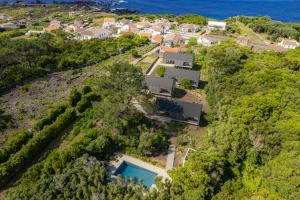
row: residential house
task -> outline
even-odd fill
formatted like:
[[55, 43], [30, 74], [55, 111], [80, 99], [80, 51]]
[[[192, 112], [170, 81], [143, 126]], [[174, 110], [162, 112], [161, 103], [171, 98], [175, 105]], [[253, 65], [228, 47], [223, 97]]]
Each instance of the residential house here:
[[163, 39], [162, 35], [153, 35], [151, 39], [152, 44], [153, 43], [157, 43], [161, 44]]
[[74, 20], [74, 22], [66, 26], [64, 29], [65, 32], [75, 32], [80, 29], [84, 28], [85, 25], [80, 21], [78, 20]]
[[156, 102], [156, 107], [158, 111], [159, 115], [166, 117], [170, 117], [172, 120], [177, 121], [183, 122], [195, 125], [199, 125], [200, 123], [201, 116], [202, 112], [202, 108], [203, 106], [201, 104], [193, 103], [175, 99], [170, 99], [159, 97], [157, 97]]
[[108, 30], [104, 29], [100, 27], [91, 27], [87, 29], [82, 29], [78, 30], [78, 32], [80, 35], [78, 39], [81, 40], [87, 40], [96, 38], [98, 39], [102, 39], [111, 38], [112, 36], [112, 32]]
[[208, 36], [210, 35], [201, 35], [197, 40], [198, 43], [208, 47], [209, 46], [213, 45], [214, 44], [219, 44], [221, 43], [223, 39], [218, 37]]
[[17, 29], [18, 27], [18, 25], [16, 23], [12, 22], [8, 22], [6, 23], [0, 24], [0, 28], [7, 29]]
[[173, 47], [174, 46], [183, 45], [185, 44], [185, 40], [181, 35], [172, 33], [170, 34], [168, 34], [164, 36], [164, 41], [165, 45]]
[[63, 27], [60, 21], [56, 20], [52, 20], [48, 26], [48, 27], [45, 28], [46, 33], [47, 32], [50, 32], [61, 29], [62, 27], [63, 29]]
[[183, 69], [171, 67], [166, 67], [166, 71], [165, 72], [164, 77], [173, 79], [177, 82], [178, 82], [183, 79], [187, 79], [191, 81], [191, 85], [195, 87], [198, 87], [199, 83], [200, 75], [200, 71], [198, 71], [187, 69]]
[[154, 94], [158, 95], [167, 96], [171, 97], [175, 88], [175, 80], [161, 77], [159, 77], [151, 75], [146, 75], [145, 77], [144, 86], [147, 90]]
[[129, 24], [130, 22], [131, 24], [131, 20], [123, 19], [120, 20], [116, 22], [116, 27], [119, 28], [123, 27], [124, 26]]
[[280, 43], [278, 45], [286, 49], [294, 49], [300, 46], [300, 43], [298, 41], [289, 39], [282, 39]]
[[188, 51], [189, 50], [185, 47], [174, 47], [164, 46], [160, 46], [159, 55], [161, 57], [163, 57], [164, 53], [169, 52], [173, 53], [177, 53], [181, 52], [184, 53]]
[[179, 26], [181, 27], [180, 28], [182, 32], [187, 33], [194, 33], [199, 31], [200, 30], [200, 26], [199, 25], [191, 24], [183, 24]]
[[155, 35], [164, 34], [165, 32], [163, 28], [159, 26], [153, 26], [149, 28], [147, 28], [147, 30], [152, 32], [152, 35]]
[[130, 23], [124, 25], [118, 28], [117, 33], [119, 34], [127, 32], [131, 32], [138, 33], [139, 31], [139, 30], [134, 23], [130, 22]]
[[227, 23], [225, 22], [212, 21], [208, 21], [208, 26], [209, 30], [219, 30], [223, 31], [227, 29], [226, 28]]
[[10, 20], [11, 18], [11, 17], [6, 15], [2, 13], [0, 15], [0, 20]]
[[194, 54], [181, 53], [177, 53], [165, 52], [163, 55], [163, 63], [166, 64], [178, 67], [187, 68], [191, 69], [193, 66], [194, 58]]
[[149, 28], [151, 25], [152, 24], [148, 21], [139, 21], [141, 22], [136, 22], [135, 24], [136, 28], [140, 29]]
[[108, 29], [116, 25], [116, 21], [115, 18], [105, 18], [103, 19], [102, 28], [107, 29]]

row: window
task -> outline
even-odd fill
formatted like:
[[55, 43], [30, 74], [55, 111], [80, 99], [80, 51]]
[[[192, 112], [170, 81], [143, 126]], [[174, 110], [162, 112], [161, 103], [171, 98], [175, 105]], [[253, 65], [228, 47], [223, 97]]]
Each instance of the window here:
[[169, 64], [175, 64], [175, 61], [173, 60], [167, 60], [166, 63]]
[[183, 62], [183, 66], [190, 66], [190, 63], [188, 62]]

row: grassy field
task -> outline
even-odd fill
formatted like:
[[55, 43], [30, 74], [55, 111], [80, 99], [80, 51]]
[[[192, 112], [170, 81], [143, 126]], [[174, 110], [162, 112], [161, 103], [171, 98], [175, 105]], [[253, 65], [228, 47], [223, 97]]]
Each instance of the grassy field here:
[[[101, 75], [101, 70], [103, 65], [109, 65], [115, 62], [130, 62], [136, 59], [128, 53], [125, 53], [108, 59], [97, 65], [90, 66], [79, 69], [53, 73], [46, 76], [24, 84], [13, 89], [9, 92], [0, 96], [0, 102], [1, 108], [11, 116], [13, 121], [13, 126], [5, 131], [4, 134], [0, 135], [0, 143], [8, 137], [11, 132], [21, 129], [31, 130], [36, 122], [41, 116], [46, 115], [51, 108], [58, 103], [62, 104], [66, 102], [70, 92], [74, 88], [81, 88], [89, 77], [97, 76]], [[144, 52], [152, 48], [152, 43], [138, 49], [139, 51]]]
[[153, 54], [148, 56], [147, 56], [137, 63], [138, 66], [142, 68], [143, 73], [146, 74], [147, 71], [152, 64], [157, 60], [158, 56], [159, 55]]
[[264, 44], [266, 39], [266, 35], [264, 34], [259, 34], [252, 31], [254, 30], [252, 30], [248, 27], [241, 23], [237, 22], [236, 24], [237, 24], [241, 31], [242, 32], [238, 35], [242, 35], [245, 39], [247, 39], [251, 42], [258, 44]]

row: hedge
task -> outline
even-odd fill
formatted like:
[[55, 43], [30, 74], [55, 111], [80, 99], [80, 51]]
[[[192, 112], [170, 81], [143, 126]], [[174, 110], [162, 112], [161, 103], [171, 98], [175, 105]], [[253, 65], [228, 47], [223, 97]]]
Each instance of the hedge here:
[[0, 163], [2, 163], [6, 161], [9, 157], [10, 155], [15, 153], [20, 150], [23, 145], [27, 143], [27, 141], [31, 138], [33, 134], [30, 132], [23, 130], [11, 134], [13, 135], [7, 139], [5, 142], [2, 149], [0, 149]]
[[21, 148], [17, 153], [10, 157], [8, 161], [0, 165], [0, 187], [3, 187], [10, 179], [13, 175], [22, 171], [39, 153], [43, 151], [48, 144], [54, 139], [71, 124], [73, 123], [76, 117], [76, 113], [74, 109], [70, 108], [63, 113], [59, 116], [53, 124], [44, 126], [44, 129], [39, 132], [31, 139], [30, 139], [28, 143]]

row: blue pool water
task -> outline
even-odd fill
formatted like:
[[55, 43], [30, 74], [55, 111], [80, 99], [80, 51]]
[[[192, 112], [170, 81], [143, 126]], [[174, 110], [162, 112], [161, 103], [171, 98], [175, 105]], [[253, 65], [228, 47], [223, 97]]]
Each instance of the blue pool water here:
[[138, 183], [140, 179], [142, 180], [144, 185], [149, 189], [154, 182], [157, 175], [156, 173], [150, 171], [143, 168], [137, 166], [128, 162], [123, 161], [114, 174], [114, 175], [118, 175], [120, 174], [124, 177], [128, 179], [132, 179], [133, 178], [136, 184]]

